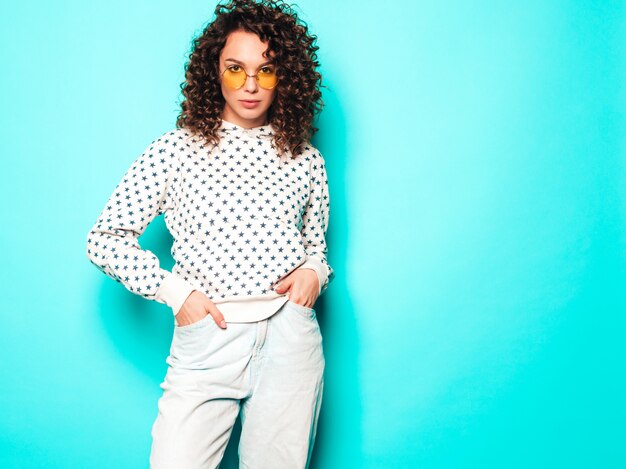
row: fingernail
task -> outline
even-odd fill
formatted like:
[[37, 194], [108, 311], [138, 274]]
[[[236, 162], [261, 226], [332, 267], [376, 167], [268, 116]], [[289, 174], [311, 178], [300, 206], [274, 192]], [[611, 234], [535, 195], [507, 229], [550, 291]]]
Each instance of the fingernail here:
[[226, 328], [227, 326], [225, 319], [224, 321], [223, 319], [220, 323], [221, 327]]

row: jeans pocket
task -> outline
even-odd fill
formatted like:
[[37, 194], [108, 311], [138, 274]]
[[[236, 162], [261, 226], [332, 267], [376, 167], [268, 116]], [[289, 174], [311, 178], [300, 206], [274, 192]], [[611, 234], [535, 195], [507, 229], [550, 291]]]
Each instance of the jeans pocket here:
[[206, 316], [201, 319], [190, 324], [180, 326], [175, 324], [175, 330], [182, 331], [192, 330], [194, 329], [201, 328], [205, 326], [210, 325], [210, 320], [214, 322], [214, 320], [211, 314], [207, 314]]
[[207, 361], [215, 348], [214, 342], [217, 325], [213, 326], [215, 322], [211, 314], [207, 314], [205, 317], [188, 325], [180, 326], [175, 325], [167, 363], [176, 368], [191, 370], [198, 369], [205, 369]]
[[301, 315], [308, 319], [312, 320], [316, 319], [316, 312], [314, 308], [310, 308], [296, 303], [291, 300], [287, 300], [286, 304]]

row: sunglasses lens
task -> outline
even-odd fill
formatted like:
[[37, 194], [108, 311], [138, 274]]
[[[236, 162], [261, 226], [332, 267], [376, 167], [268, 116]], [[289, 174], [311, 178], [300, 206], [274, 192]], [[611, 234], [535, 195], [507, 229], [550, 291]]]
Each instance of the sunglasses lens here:
[[246, 75], [245, 70], [241, 69], [234, 71], [230, 69], [226, 69], [226, 70], [223, 74], [223, 78], [224, 84], [228, 87], [232, 89], [237, 89], [244, 85], [246, 79]]
[[270, 71], [266, 71], [260, 70], [258, 73], [258, 82], [260, 87], [267, 89], [271, 89], [275, 87], [278, 81], [276, 73], [274, 69], [270, 69]]

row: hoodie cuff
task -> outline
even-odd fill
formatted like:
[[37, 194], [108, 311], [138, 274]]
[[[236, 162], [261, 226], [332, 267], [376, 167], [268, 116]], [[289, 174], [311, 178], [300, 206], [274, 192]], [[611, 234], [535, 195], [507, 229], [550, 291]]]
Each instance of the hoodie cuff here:
[[162, 281], [160, 286], [156, 293], [155, 298], [159, 302], [164, 303], [171, 307], [174, 316], [179, 312], [182, 306], [190, 294], [197, 288], [176, 274], [170, 272]]
[[306, 268], [311, 269], [315, 271], [318, 277], [319, 287], [318, 296], [321, 292], [322, 288], [328, 276], [326, 269], [323, 263], [317, 259], [313, 257], [309, 257], [303, 264], [298, 267], [300, 269]]

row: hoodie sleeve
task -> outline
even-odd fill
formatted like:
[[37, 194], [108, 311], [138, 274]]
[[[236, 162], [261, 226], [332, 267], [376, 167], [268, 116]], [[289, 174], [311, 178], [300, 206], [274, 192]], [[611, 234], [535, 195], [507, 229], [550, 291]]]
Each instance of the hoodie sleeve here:
[[312, 269], [316, 272], [319, 282], [319, 294], [325, 291], [335, 275], [333, 268], [327, 263], [327, 246], [325, 238], [329, 219], [330, 203], [328, 181], [324, 158], [318, 151], [314, 149], [311, 165], [311, 188], [308, 203], [303, 216], [303, 223], [301, 231], [307, 256], [306, 260], [299, 268], [307, 268]]
[[154, 218], [172, 207], [173, 182], [177, 180], [178, 166], [178, 150], [175, 131], [170, 131], [154, 140], [132, 164], [116, 187], [87, 237], [87, 257], [101, 271], [123, 285], [132, 293], [170, 306], [174, 315], [178, 313], [182, 305], [195, 287], [181, 277], [160, 267], [159, 258], [151, 251], [142, 249], [137, 240]]

